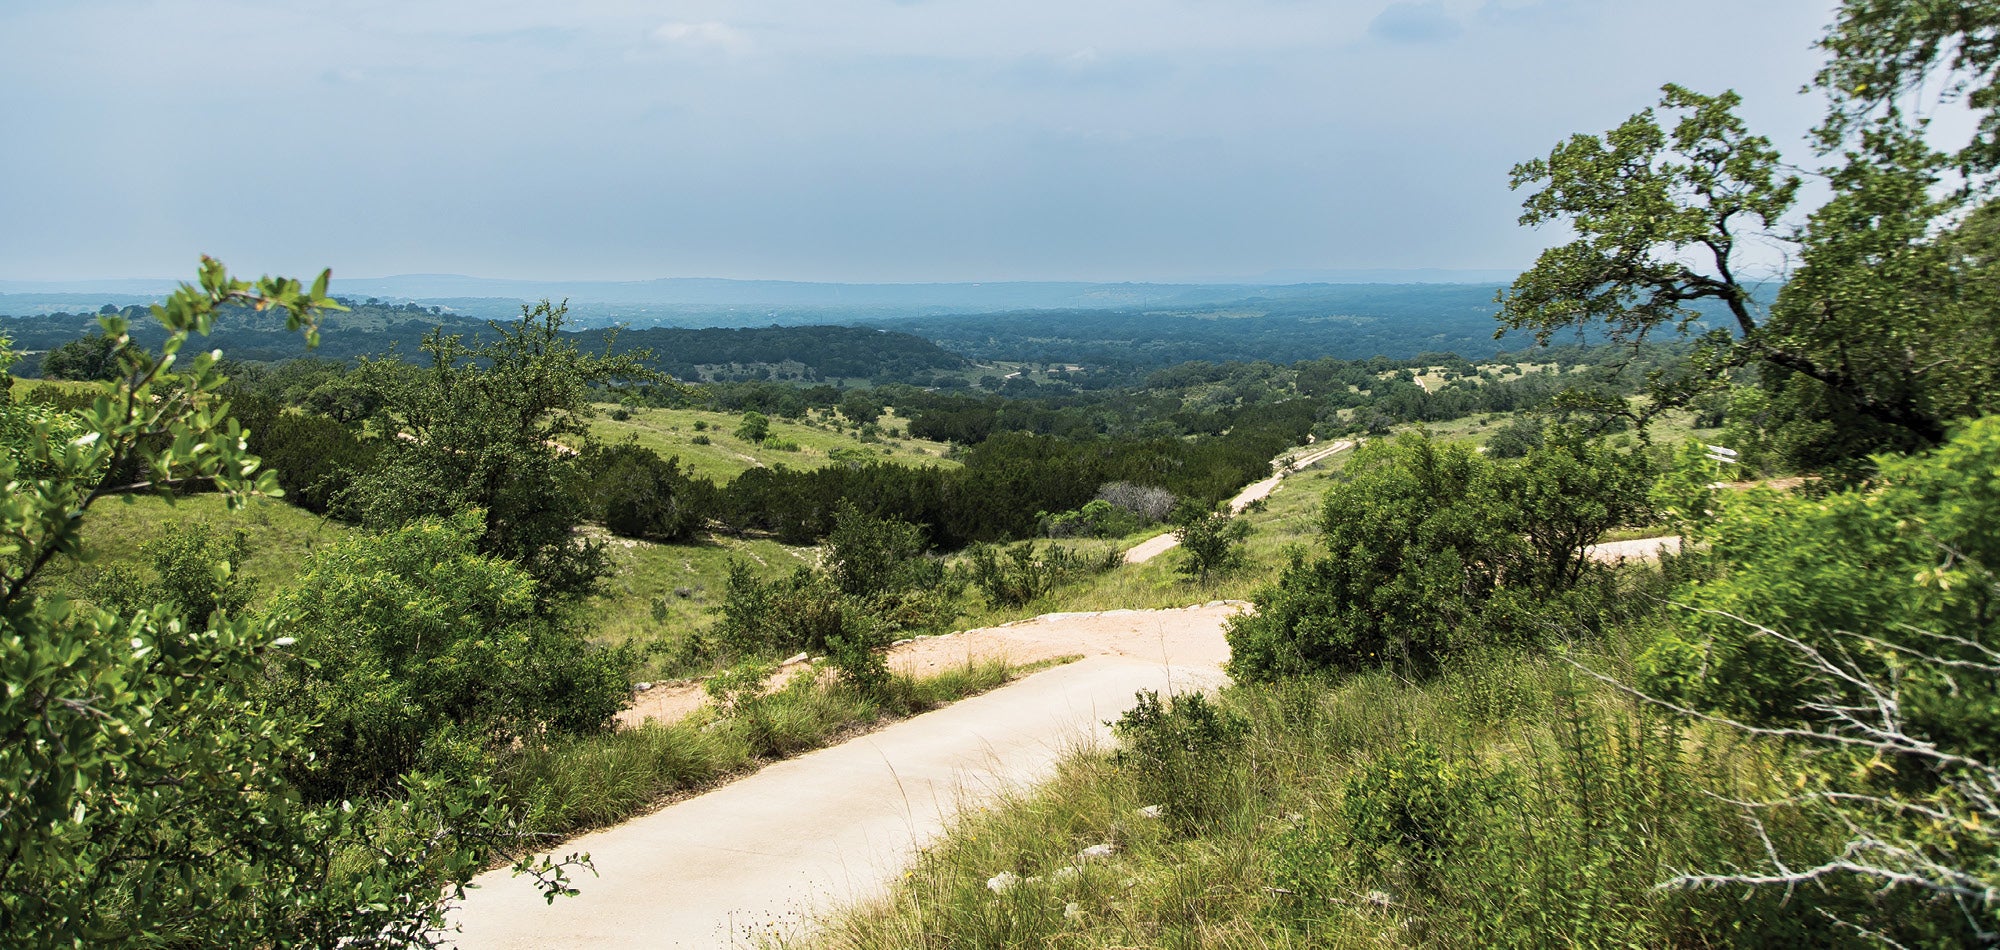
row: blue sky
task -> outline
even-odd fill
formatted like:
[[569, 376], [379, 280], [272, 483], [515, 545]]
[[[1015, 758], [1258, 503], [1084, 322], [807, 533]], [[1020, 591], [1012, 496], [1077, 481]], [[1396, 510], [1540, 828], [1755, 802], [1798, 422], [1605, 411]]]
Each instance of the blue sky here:
[[636, 279], [681, 276], [867, 281], [1052, 279], [1169, 280], [1341, 268], [1518, 268], [1560, 234], [1519, 230], [1506, 171], [1573, 131], [1600, 130], [1653, 101], [1663, 81], [1745, 93], [1749, 118], [1801, 161], [1817, 103], [1796, 93], [1819, 59], [1809, 46], [1831, 14], [1831, 0], [1333, 0], [819, 0], [374, 2], [370, 0], [0, 0], [0, 278], [54, 280], [188, 274], [202, 252], [244, 271], [302, 272], [328, 266], [349, 277], [423, 272], [548, 279]]

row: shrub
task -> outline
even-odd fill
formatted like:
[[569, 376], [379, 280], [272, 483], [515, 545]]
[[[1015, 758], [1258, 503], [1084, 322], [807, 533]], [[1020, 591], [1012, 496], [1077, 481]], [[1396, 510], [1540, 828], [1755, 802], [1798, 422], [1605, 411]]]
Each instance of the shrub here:
[[1065, 581], [1110, 569], [1120, 562], [1115, 549], [1095, 558], [1055, 545], [1040, 548], [1033, 540], [1005, 548], [989, 545], [974, 547], [967, 558], [965, 576], [980, 590], [990, 605], [997, 607], [1019, 608], [1049, 593]]
[[824, 574], [802, 567], [787, 577], [769, 581], [760, 580], [742, 561], [731, 561], [721, 617], [711, 634], [715, 641], [706, 652], [732, 657], [753, 657], [800, 650], [823, 652], [831, 638], [838, 637], [848, 630], [850, 608], [840, 591]]
[[888, 643], [873, 620], [865, 615], [854, 619], [839, 635], [829, 638], [827, 645], [829, 658], [844, 682], [863, 696], [873, 699], [885, 696], [891, 680], [884, 651]]
[[1339, 813], [1347, 828], [1346, 841], [1352, 860], [1373, 874], [1398, 866], [1420, 878], [1432, 875], [1450, 861], [1463, 857], [1456, 853], [1483, 816], [1509, 794], [1506, 775], [1487, 775], [1469, 760], [1451, 760], [1432, 742], [1411, 739], [1399, 749], [1380, 754], [1350, 776], [1344, 786]]
[[[1904, 888], [1955, 908], [1968, 925], [2000, 931], [2000, 813], [1991, 794], [2000, 782], [2000, 578], [2000, 417], [1971, 421], [1945, 445], [1923, 456], [1877, 458], [1878, 482], [1815, 499], [1758, 491], [1729, 500], [1708, 532], [1718, 576], [1678, 592], [1688, 611], [1641, 658], [1644, 688], [1698, 714], [1719, 713], [1735, 728], [1803, 744], [1821, 757], [1820, 779], [1794, 799], [1754, 810], [1753, 815], [1798, 808], [1836, 823], [1853, 834], [1843, 855], [1818, 864], [1686, 876], [1682, 884], [1781, 884], [1853, 875], [1878, 886]], [[1886, 909], [1854, 923], [1866, 931], [1889, 933], [1897, 923]]]
[[363, 439], [355, 427], [329, 416], [291, 411], [265, 397], [251, 396], [235, 399], [234, 410], [245, 425], [250, 449], [258, 453], [283, 487], [287, 501], [316, 514], [328, 514], [333, 508], [338, 494], [352, 478], [373, 468], [380, 453], [380, 443]]
[[1174, 694], [1163, 704], [1155, 691], [1139, 691], [1135, 707], [1124, 714], [1113, 729], [1122, 744], [1117, 756], [1120, 766], [1133, 771], [1140, 796], [1160, 808], [1161, 817], [1179, 833], [1194, 834], [1237, 807], [1243, 789], [1226, 765], [1249, 730], [1248, 721], [1238, 714], [1213, 705], [1202, 692]]
[[1091, 538], [1119, 537], [1133, 532], [1149, 523], [1140, 516], [1100, 498], [1091, 501], [1078, 510], [1053, 514], [1044, 513], [1038, 517], [1040, 533], [1050, 538], [1086, 537]]
[[1181, 563], [1178, 568], [1181, 574], [1196, 582], [1206, 584], [1216, 575], [1235, 569], [1242, 561], [1241, 544], [1251, 531], [1248, 522], [1239, 520], [1226, 511], [1218, 510], [1205, 511], [1188, 505], [1175, 519], [1174, 534], [1182, 552]]
[[723, 672], [710, 677], [704, 684], [704, 689], [720, 710], [727, 714], [736, 714], [747, 710], [764, 697], [765, 685], [777, 668], [775, 663], [751, 660], [738, 663]]
[[1554, 438], [1517, 464], [1493, 463], [1460, 444], [1441, 444], [1417, 433], [1362, 448], [1327, 494], [1322, 517], [1322, 554], [1314, 560], [1297, 551], [1277, 583], [1255, 594], [1258, 611], [1230, 621], [1231, 671], [1240, 680], [1266, 679], [1321, 670], [1354, 670], [1394, 664], [1409, 673], [1427, 673], [1448, 655], [1469, 648], [1539, 638], [1550, 626], [1597, 622], [1600, 588], [1581, 583], [1593, 570], [1583, 551], [1607, 529], [1642, 515], [1646, 503], [1643, 462], [1594, 444]]
[[477, 554], [472, 546], [480, 521], [475, 511], [446, 522], [426, 519], [384, 535], [358, 538], [313, 554], [295, 585], [275, 597], [267, 613], [278, 631], [298, 641], [274, 673], [272, 698], [294, 716], [316, 724], [307, 741], [313, 755], [287, 763], [296, 784], [314, 800], [334, 800], [386, 790], [408, 773], [479, 774], [493, 753], [550, 734], [576, 734], [601, 729], [628, 699], [625, 651], [593, 648], [566, 622], [536, 616], [533, 579], [510, 562]]
[[753, 443], [761, 443], [770, 435], [770, 424], [768, 416], [758, 412], [746, 412], [739, 427], [735, 432], [736, 437]]
[[712, 482], [697, 478], [675, 458], [664, 459], [650, 449], [629, 442], [609, 447], [591, 444], [578, 459], [586, 480], [582, 493], [595, 514], [611, 532], [620, 536], [667, 542], [688, 540], [701, 530], [716, 505], [716, 491]]

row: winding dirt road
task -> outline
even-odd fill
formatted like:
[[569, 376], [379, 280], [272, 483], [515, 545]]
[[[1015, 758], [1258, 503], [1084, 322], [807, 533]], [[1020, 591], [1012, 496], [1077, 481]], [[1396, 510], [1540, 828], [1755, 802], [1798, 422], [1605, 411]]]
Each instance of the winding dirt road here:
[[1028, 660], [1081, 652], [1085, 658], [844, 743], [766, 767], [751, 776], [643, 817], [566, 843], [561, 850], [590, 852], [599, 875], [577, 881], [581, 896], [545, 904], [529, 884], [503, 869], [482, 875], [453, 919], [464, 928], [457, 945], [464, 948], [633, 948], [753, 946], [757, 938], [803, 930], [817, 911], [882, 894], [918, 848], [938, 837], [956, 812], [1047, 778], [1062, 754], [1106, 739], [1106, 724], [1131, 707], [1136, 690], [1182, 691], [1222, 684], [1226, 620], [1248, 606], [1240, 602], [1216, 602], [1182, 609], [1048, 615], [1029, 621], [904, 644], [898, 665], [946, 665], [989, 656]]
[[[1287, 476], [1353, 447], [1356, 443], [1350, 440], [1338, 440], [1325, 447], [1313, 449], [1284, 464], [1270, 477], [1247, 486], [1230, 501], [1231, 512], [1240, 514], [1251, 504], [1272, 494]], [[1149, 539], [1128, 550], [1123, 557], [1126, 564], [1141, 564], [1178, 546], [1178, 541], [1171, 531]]]

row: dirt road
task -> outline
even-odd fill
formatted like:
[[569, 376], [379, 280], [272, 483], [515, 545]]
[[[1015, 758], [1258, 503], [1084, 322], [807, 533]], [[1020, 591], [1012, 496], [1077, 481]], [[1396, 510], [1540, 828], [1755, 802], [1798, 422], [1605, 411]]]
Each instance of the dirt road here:
[[[1285, 477], [1356, 445], [1352, 440], [1338, 440], [1326, 446], [1314, 449], [1295, 458], [1270, 477], [1247, 486], [1229, 502], [1232, 513], [1240, 513], [1255, 501], [1268, 497], [1282, 482]], [[1123, 557], [1126, 564], [1141, 564], [1178, 546], [1173, 534], [1169, 532], [1153, 537], [1129, 549]]]
[[1019, 661], [1080, 652], [1085, 658], [828, 749], [769, 766], [744, 779], [622, 825], [569, 842], [560, 850], [590, 852], [599, 876], [580, 879], [581, 896], [546, 905], [528, 884], [501, 870], [483, 875], [453, 919], [464, 927], [458, 946], [466, 948], [626, 948], [752, 946], [758, 936], [797, 931], [816, 911], [881, 894], [918, 848], [939, 836], [953, 814], [1009, 789], [1046, 779], [1061, 756], [1079, 745], [1104, 741], [1106, 724], [1131, 706], [1136, 689], [1183, 690], [1219, 685], [1227, 652], [1222, 625], [1246, 604], [1218, 602], [1183, 609], [1060, 615], [906, 644], [898, 663], [940, 665], [1000, 654]]

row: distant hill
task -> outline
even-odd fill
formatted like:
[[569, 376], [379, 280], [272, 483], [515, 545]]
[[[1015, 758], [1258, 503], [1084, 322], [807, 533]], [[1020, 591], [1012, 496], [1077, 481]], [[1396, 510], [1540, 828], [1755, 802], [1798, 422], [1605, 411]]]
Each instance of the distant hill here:
[[1474, 359], [1529, 344], [1528, 334], [1511, 334], [1495, 340], [1496, 285], [1436, 284], [1432, 285], [1318, 285], [1278, 288], [1288, 293], [1260, 293], [1219, 306], [1107, 310], [1021, 311], [964, 316], [950, 315], [908, 318], [877, 323], [922, 336], [973, 359], [1033, 362], [1070, 362], [1129, 368], [1166, 366], [1194, 360], [1290, 362], [1324, 356], [1352, 359], [1380, 355], [1401, 359], [1425, 352], [1454, 352]]
[[[620, 332], [615, 345], [621, 351], [644, 348], [654, 351], [654, 367], [682, 379], [781, 377], [800, 380], [887, 377], [898, 379], [928, 378], [933, 371], [959, 369], [966, 360], [916, 335], [873, 327], [795, 326], [723, 329], [653, 328]], [[422, 338], [438, 328], [476, 338], [493, 332], [488, 321], [428, 310], [416, 304], [355, 304], [350, 312], [328, 314], [323, 322], [322, 345], [310, 355], [342, 360], [394, 352], [406, 359], [420, 358]], [[282, 317], [238, 311], [224, 316], [203, 346], [221, 348], [233, 359], [270, 362], [309, 355], [297, 333], [286, 331]], [[15, 372], [35, 373], [40, 354], [97, 329], [95, 312], [0, 318], [0, 332], [28, 356]], [[148, 319], [133, 319], [134, 336], [144, 345], [157, 345], [164, 334]], [[608, 331], [595, 327], [572, 334], [587, 348], [601, 351]]]
[[[1247, 299], [1302, 300], [1344, 296], [1364, 276], [1376, 287], [1445, 287], [1444, 279], [1494, 273], [1424, 270], [1323, 272], [1271, 275], [1272, 279], [1191, 284], [1152, 283], [1033, 282], [860, 284], [682, 278], [619, 282], [505, 280], [447, 275], [408, 275], [379, 278], [336, 278], [330, 288], [339, 297], [441, 307], [445, 312], [487, 319], [511, 316], [521, 303], [542, 299], [569, 300], [574, 318], [587, 325], [760, 326], [1022, 311], [1213, 309]], [[0, 314], [27, 315], [147, 302], [173, 288], [175, 281], [118, 280], [93, 282], [0, 281]], [[1308, 282], [1281, 280], [1290, 276], [1322, 278]], [[1483, 280], [1473, 285], [1492, 288], [1499, 281]]]

